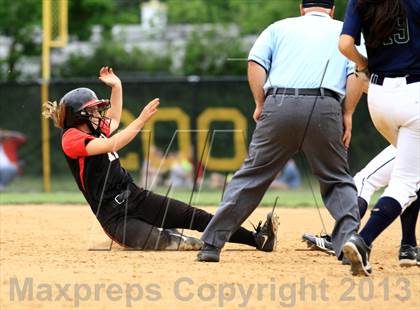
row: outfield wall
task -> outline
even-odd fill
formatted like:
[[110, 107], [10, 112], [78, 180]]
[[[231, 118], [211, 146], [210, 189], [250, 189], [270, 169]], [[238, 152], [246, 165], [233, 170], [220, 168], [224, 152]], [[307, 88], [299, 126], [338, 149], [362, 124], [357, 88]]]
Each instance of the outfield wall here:
[[[197, 162], [202, 158], [202, 150], [206, 140], [213, 142], [207, 163], [210, 170], [224, 172], [237, 170], [246, 154], [249, 140], [255, 127], [252, 117], [254, 103], [246, 79], [242, 77], [190, 78], [133, 79], [123, 80], [124, 94], [124, 110], [122, 120], [123, 126], [127, 125], [141, 110], [145, 103], [156, 97], [161, 99], [160, 113], [148, 127], [152, 132], [145, 131], [119, 154], [124, 164], [131, 172], [138, 172], [147, 153], [150, 136], [158, 149], [173, 152], [177, 151]], [[28, 142], [20, 149], [20, 157], [24, 164], [23, 169], [25, 176], [42, 176], [40, 116], [40, 85], [34, 82], [21, 84], [9, 83], [0, 83], [0, 128], [19, 131], [28, 136]], [[371, 123], [364, 97], [354, 116], [352, 144], [349, 153], [351, 172], [357, 171], [373, 156], [387, 144], [377, 132]], [[110, 98], [110, 89], [98, 81], [67, 80], [69, 81], [53, 81], [50, 85], [50, 100], [59, 100], [64, 93], [74, 88], [83, 86], [92, 88], [100, 98]], [[60, 132], [51, 125], [51, 169], [53, 177], [69, 174], [60, 149]]]

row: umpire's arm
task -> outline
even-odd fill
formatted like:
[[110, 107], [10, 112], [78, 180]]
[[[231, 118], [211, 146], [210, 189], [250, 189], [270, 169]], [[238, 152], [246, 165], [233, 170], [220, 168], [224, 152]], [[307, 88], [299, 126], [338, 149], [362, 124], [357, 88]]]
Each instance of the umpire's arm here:
[[265, 98], [264, 89], [263, 87], [267, 77], [266, 71], [264, 67], [257, 63], [252, 60], [248, 62], [248, 80], [254, 99], [256, 106], [253, 116], [255, 122], [258, 122], [264, 104]]

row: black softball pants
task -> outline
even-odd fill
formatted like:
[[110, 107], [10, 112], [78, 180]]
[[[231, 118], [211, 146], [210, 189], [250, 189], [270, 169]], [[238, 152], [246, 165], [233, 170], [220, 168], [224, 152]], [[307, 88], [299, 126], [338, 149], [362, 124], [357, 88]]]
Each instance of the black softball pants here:
[[[214, 215], [202, 210], [191, 206], [183, 202], [148, 191], [144, 191], [146, 195], [141, 195], [141, 198], [135, 198], [130, 200], [131, 194], [125, 203], [121, 204], [121, 208], [124, 208], [124, 215], [106, 225], [104, 229], [111, 238], [118, 243], [129, 248], [142, 249], [165, 249], [170, 241], [170, 229], [189, 229], [203, 232]], [[255, 247], [256, 245], [253, 232], [241, 227], [230, 238], [228, 242], [244, 244]]]

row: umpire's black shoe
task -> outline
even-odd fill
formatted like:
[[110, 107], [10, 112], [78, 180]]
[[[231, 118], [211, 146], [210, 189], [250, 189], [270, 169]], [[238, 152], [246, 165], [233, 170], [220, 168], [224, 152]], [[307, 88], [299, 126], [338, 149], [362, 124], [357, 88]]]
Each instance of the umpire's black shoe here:
[[270, 252], [275, 251], [277, 243], [277, 230], [279, 223], [278, 216], [274, 213], [267, 213], [267, 218], [264, 224], [261, 226], [262, 222], [258, 223], [258, 227], [254, 227], [256, 231], [254, 236], [257, 245], [256, 248], [261, 251]]
[[204, 262], [219, 262], [220, 258], [220, 254], [221, 250], [218, 248], [212, 245], [205, 243], [203, 247], [197, 256], [197, 261]]
[[306, 242], [308, 247], [315, 250], [319, 250], [327, 253], [331, 255], [335, 255], [335, 253], [333, 249], [331, 240], [331, 236], [327, 234], [318, 236], [306, 233], [302, 236], [302, 241]]
[[400, 248], [399, 253], [399, 263], [401, 267], [405, 267], [416, 266], [418, 262], [419, 257], [418, 254], [418, 248], [415, 247], [407, 244], [403, 244]]
[[369, 259], [371, 248], [367, 246], [365, 242], [362, 237], [356, 234], [351, 236], [348, 241], [344, 245], [343, 250], [344, 256], [350, 260], [351, 266], [351, 270], [353, 275], [364, 275], [368, 276], [372, 273], [372, 269], [369, 263]]

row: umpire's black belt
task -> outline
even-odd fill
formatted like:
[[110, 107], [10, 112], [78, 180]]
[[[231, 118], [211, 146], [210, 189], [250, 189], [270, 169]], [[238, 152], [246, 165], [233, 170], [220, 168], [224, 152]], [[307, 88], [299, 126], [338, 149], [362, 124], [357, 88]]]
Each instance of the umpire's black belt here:
[[300, 96], [298, 95], [305, 96], [324, 96], [331, 97], [337, 100], [338, 101], [340, 101], [340, 97], [339, 94], [331, 90], [324, 88], [271, 88], [267, 90], [266, 96], [273, 95], [291, 95]]
[[403, 76], [399, 75], [391, 74], [379, 74], [373, 73], [371, 76], [370, 81], [372, 84], [379, 85], [383, 85], [385, 78], [405, 78], [407, 84], [415, 83], [420, 82], [420, 74], [408, 74]]

